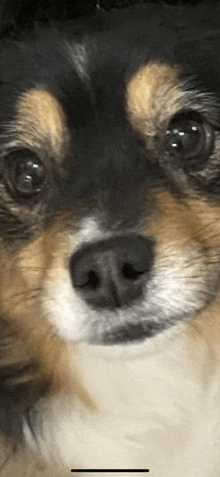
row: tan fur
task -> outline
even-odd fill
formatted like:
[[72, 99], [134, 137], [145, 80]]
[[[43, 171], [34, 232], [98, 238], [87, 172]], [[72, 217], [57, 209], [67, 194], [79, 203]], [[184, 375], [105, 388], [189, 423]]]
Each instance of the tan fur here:
[[42, 89], [33, 88], [29, 90], [20, 97], [17, 103], [16, 110], [17, 111], [14, 128], [17, 133], [17, 137], [21, 147], [29, 146], [35, 148], [41, 147], [52, 148], [53, 153], [58, 162], [60, 163], [68, 145], [68, 136], [65, 116], [62, 107], [52, 93]]
[[[64, 246], [65, 242], [61, 232], [61, 222], [59, 218], [48, 231], [40, 235], [32, 241], [18, 253], [9, 254], [4, 250], [2, 262], [5, 272], [1, 279], [1, 294], [0, 298], [1, 306], [6, 321], [10, 317], [8, 322], [11, 327], [12, 341], [8, 351], [12, 358], [7, 357], [7, 364], [10, 358], [13, 363], [17, 361], [25, 362], [32, 361], [37, 363], [40, 367], [36, 375], [31, 377], [29, 373], [24, 376], [23, 380], [35, 379], [37, 383], [47, 379], [51, 380], [50, 394], [56, 394], [65, 386], [67, 393], [71, 391], [71, 387], [74, 382], [75, 394], [92, 409], [94, 404], [81, 382], [76, 366], [72, 368], [71, 377], [68, 373], [66, 365], [69, 359], [70, 346], [53, 332], [42, 309], [40, 298], [42, 294], [48, 274], [55, 268], [55, 276], [51, 278], [55, 281], [62, 280], [62, 271], [67, 258], [67, 251]], [[75, 344], [75, 363], [77, 363], [77, 344]], [[60, 277], [57, 273], [57, 266], [60, 270]], [[74, 343], [72, 347], [71, 353], [74, 353]], [[17, 336], [17, 340], [13, 339], [13, 335]]]
[[178, 68], [170, 64], [155, 62], [150, 62], [138, 70], [132, 77], [128, 83], [127, 88], [127, 106], [130, 119], [134, 127], [147, 135], [155, 134], [156, 122], [162, 116], [163, 118], [167, 118], [176, 112], [179, 108], [181, 95], [178, 86]]

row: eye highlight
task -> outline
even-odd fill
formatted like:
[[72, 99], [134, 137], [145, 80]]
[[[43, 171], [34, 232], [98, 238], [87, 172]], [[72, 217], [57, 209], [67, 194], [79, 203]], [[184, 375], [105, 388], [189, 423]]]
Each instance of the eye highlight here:
[[4, 178], [7, 186], [12, 194], [14, 194], [19, 198], [29, 198], [34, 196], [40, 192], [45, 182], [45, 170], [44, 166], [39, 158], [36, 153], [27, 149], [22, 149], [11, 152], [5, 159]]
[[214, 144], [214, 136], [215, 138], [214, 130], [209, 123], [205, 120], [201, 114], [195, 111], [180, 111], [171, 119], [166, 132], [168, 147], [170, 152], [185, 160], [190, 160], [189, 163], [190, 167], [196, 167], [206, 159], [212, 152]]

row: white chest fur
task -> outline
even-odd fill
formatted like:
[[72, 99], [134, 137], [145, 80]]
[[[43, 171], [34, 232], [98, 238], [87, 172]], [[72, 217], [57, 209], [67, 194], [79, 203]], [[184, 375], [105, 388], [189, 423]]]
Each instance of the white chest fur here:
[[[169, 339], [151, 353], [146, 352], [130, 359], [110, 358], [101, 354], [98, 349], [82, 345], [78, 354], [78, 364], [83, 383], [97, 407], [95, 411], [88, 410], [73, 394], [70, 398], [63, 392], [49, 401], [43, 401], [39, 406], [39, 411], [42, 417], [42, 437], [38, 434], [42, 455], [48, 461], [55, 461], [57, 466], [63, 467], [63, 476], [69, 473], [71, 468], [80, 469], [149, 469], [149, 477], [220, 477], [220, 385], [217, 371], [212, 365], [208, 349], [202, 367], [201, 362], [189, 363], [186, 337], [182, 335], [173, 339]], [[70, 378], [72, 357], [70, 352]], [[125, 474], [132, 477], [134, 473]], [[106, 476], [100, 473], [93, 475]]]

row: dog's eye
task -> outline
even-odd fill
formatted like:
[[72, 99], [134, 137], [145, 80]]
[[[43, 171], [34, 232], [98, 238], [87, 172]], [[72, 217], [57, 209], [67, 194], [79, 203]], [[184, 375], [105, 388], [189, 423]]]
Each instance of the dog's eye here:
[[193, 111], [183, 111], [178, 113], [172, 118], [166, 131], [169, 147], [169, 149], [184, 159], [195, 159], [195, 165], [203, 159], [211, 154], [214, 142], [214, 133], [213, 129], [203, 118], [200, 113]]
[[18, 150], [11, 153], [5, 158], [5, 167], [4, 174], [7, 185], [12, 192], [23, 197], [30, 197], [38, 193], [42, 188], [45, 178], [45, 172], [44, 167], [41, 161], [35, 153], [26, 149], [21, 149], [23, 150]]

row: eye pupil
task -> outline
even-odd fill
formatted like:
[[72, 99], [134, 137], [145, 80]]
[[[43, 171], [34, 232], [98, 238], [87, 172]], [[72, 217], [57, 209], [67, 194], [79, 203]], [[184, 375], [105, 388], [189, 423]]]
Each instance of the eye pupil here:
[[167, 150], [168, 153], [176, 157], [181, 163], [183, 169], [189, 172], [193, 170], [200, 170], [213, 152], [215, 144], [215, 129], [199, 111], [191, 110], [181, 110], [174, 115], [170, 121], [166, 132]]
[[21, 193], [28, 194], [33, 192], [33, 191], [37, 192], [40, 185], [41, 176], [41, 172], [42, 166], [38, 163], [32, 159], [27, 161], [22, 161], [18, 163], [17, 167], [14, 168], [14, 183], [16, 183], [16, 187]]
[[204, 143], [204, 132], [201, 125], [194, 121], [188, 120], [189, 121], [179, 119], [172, 123], [167, 131], [167, 134], [170, 146], [174, 149], [173, 150], [185, 157], [195, 156], [199, 152], [202, 147]]
[[32, 196], [40, 191], [43, 185], [44, 179], [44, 167], [42, 163], [38, 157], [34, 152], [26, 150], [20, 150], [12, 152], [6, 159], [6, 180], [9, 187], [13, 192], [15, 192], [21, 196], [28, 197]]

